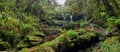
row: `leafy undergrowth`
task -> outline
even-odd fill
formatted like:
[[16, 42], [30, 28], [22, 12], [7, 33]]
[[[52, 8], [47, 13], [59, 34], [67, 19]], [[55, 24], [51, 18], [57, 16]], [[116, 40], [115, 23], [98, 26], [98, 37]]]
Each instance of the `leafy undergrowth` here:
[[12, 12], [4, 12], [0, 13], [0, 50], [14, 49], [18, 49], [24, 47], [29, 47], [30, 45], [28, 41], [29, 39], [30, 41], [29, 36], [33, 36], [31, 35], [35, 36], [39, 34], [38, 25], [39, 27], [38, 21], [39, 21], [37, 17], [33, 16], [29, 16], [25, 14], [17, 13], [15, 13], [11, 11]]
[[119, 52], [120, 50], [119, 51], [120, 47], [120, 36], [116, 36], [112, 37], [106, 38], [106, 40], [99, 43], [99, 47], [93, 47], [89, 48], [89, 52], [91, 50], [93, 52]]

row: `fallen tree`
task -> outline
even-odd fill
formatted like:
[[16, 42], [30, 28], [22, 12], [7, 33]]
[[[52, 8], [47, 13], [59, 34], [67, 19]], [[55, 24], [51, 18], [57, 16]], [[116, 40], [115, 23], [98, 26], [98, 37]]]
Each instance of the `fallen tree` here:
[[[58, 51], [59, 52], [63, 51], [67, 48], [74, 47], [76, 43], [77, 43], [82, 46], [87, 46], [86, 43], [88, 43], [92, 41], [94, 40], [92, 39], [96, 40], [97, 39], [93, 39], [97, 37], [99, 42], [98, 34], [97, 36], [95, 33], [91, 32], [89, 33], [85, 33], [84, 35], [74, 34], [74, 36], [72, 36], [69, 34], [62, 34], [53, 40], [48, 42], [46, 42], [40, 45], [30, 48], [28, 52], [31, 52], [36, 51], [34, 52], [38, 51], [45, 52], [49, 51], [50, 52], [54, 52]], [[86, 45], [83, 45], [84, 44]]]

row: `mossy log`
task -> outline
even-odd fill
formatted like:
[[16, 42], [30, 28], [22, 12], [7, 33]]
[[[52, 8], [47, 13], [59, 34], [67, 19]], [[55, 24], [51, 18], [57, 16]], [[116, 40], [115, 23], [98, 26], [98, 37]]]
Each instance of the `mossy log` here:
[[[77, 34], [78, 35], [77, 38], [75, 38], [73, 39], [73, 37], [72, 36], [69, 36], [67, 34], [62, 34], [55, 39], [53, 40], [48, 42], [46, 42], [40, 45], [36, 46], [29, 49], [29, 52], [41, 51], [41, 52], [46, 52], [47, 50], [48, 52], [55, 52], [56, 49], [61, 49], [59, 47], [62, 44], [62, 45], [65, 45], [63, 47], [66, 47], [66, 44], [67, 46], [71, 46], [71, 45], [74, 46], [74, 44], [75, 42], [78, 42], [78, 43], [85, 43], [85, 41], [88, 41], [88, 42], [92, 40], [92, 38], [97, 37], [97, 35], [95, 33], [88, 33], [89, 34], [81, 35], [79, 36], [79, 34]], [[84, 38], [85, 40], [83, 40]], [[72, 38], [72, 39], [71, 38]], [[83, 41], [82, 41], [83, 40]]]

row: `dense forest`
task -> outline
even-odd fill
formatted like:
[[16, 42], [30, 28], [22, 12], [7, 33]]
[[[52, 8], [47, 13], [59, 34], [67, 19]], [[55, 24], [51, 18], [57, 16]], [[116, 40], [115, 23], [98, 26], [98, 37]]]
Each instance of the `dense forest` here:
[[120, 52], [120, 0], [0, 0], [0, 52]]

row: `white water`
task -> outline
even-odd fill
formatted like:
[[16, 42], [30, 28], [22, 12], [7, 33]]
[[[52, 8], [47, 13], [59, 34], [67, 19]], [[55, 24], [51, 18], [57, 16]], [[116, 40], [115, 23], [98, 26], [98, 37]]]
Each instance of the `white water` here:
[[71, 14], [70, 17], [71, 22], [73, 22], [73, 18]]

